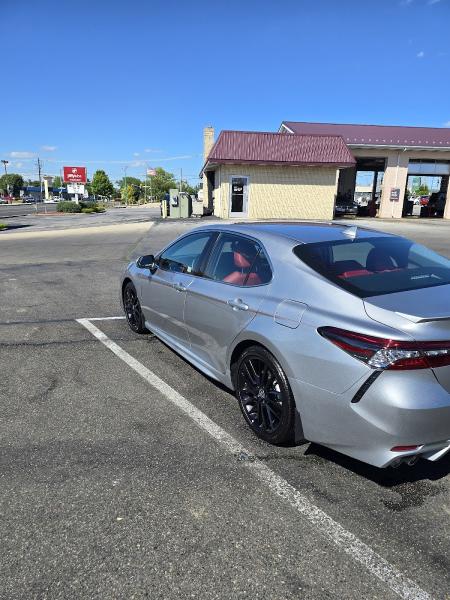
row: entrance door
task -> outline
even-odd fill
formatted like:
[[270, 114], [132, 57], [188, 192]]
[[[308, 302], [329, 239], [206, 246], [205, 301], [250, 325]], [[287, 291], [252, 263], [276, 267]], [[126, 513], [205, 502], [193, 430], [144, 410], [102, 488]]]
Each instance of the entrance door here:
[[232, 176], [230, 183], [230, 212], [229, 210], [230, 217], [246, 217], [248, 214], [248, 185], [249, 181], [248, 177]]

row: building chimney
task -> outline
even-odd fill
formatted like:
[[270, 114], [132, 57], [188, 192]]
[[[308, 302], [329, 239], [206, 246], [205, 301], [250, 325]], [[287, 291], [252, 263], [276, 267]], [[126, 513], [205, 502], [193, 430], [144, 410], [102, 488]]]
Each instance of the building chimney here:
[[214, 144], [214, 128], [210, 126], [204, 127], [203, 138], [203, 156], [205, 162]]

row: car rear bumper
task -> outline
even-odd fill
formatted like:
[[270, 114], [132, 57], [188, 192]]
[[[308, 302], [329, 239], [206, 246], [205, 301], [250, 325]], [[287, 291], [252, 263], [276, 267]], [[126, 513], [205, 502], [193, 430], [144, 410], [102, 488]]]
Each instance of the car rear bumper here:
[[[343, 394], [336, 394], [295, 379], [289, 379], [301, 418], [306, 439], [321, 444], [378, 467], [384, 467], [397, 463], [399, 458], [420, 455], [430, 460], [436, 460], [450, 450], [450, 395], [437, 381], [431, 370], [412, 371], [385, 371], [368, 387], [357, 402], [351, 402], [371, 372]], [[410, 451], [394, 452], [390, 449], [399, 446], [414, 446], [418, 446]]]

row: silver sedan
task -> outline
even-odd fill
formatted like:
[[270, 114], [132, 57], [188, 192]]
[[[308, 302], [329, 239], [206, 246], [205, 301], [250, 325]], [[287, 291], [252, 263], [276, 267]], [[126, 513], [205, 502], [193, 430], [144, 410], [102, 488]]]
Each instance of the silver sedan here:
[[246, 422], [257, 435], [273, 444], [312, 441], [379, 467], [414, 462], [420, 457], [435, 461], [450, 449], [450, 261], [428, 249], [402, 237], [345, 225], [308, 223], [254, 223], [201, 227], [175, 240], [155, 256], [146, 254], [128, 265], [121, 280], [121, 297], [130, 329], [143, 334], [150, 331], [210, 377], [234, 390]]

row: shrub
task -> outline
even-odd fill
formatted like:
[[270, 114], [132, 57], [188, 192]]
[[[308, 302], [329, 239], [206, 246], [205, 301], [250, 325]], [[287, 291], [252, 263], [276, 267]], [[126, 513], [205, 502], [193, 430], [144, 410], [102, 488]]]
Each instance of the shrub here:
[[3, 223], [0, 222], [0, 231], [1, 231], [7, 228], [7, 225]]
[[85, 214], [91, 214], [95, 212], [96, 212], [94, 208], [91, 207], [81, 208], [81, 212]]
[[71, 201], [62, 201], [57, 203], [57, 209], [59, 212], [76, 213], [80, 213], [82, 209], [80, 205], [75, 202]]
[[104, 212], [105, 210], [104, 206], [99, 206], [96, 202], [88, 201], [84, 201], [79, 203], [82, 208], [82, 212], [87, 212], [87, 209], [89, 209], [89, 213], [96, 212]]

